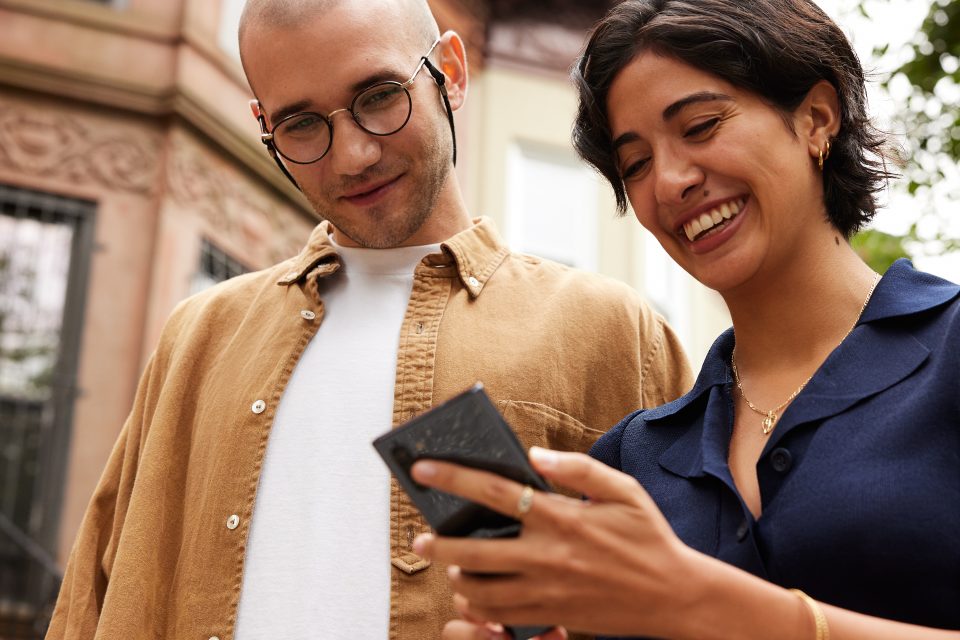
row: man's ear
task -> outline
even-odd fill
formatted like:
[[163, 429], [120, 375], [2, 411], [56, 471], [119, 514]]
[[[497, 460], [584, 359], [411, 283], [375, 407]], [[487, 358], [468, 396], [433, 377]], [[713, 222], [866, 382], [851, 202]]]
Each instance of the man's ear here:
[[259, 119], [262, 114], [260, 108], [259, 102], [256, 98], [249, 101], [249, 106], [253, 115], [255, 119]]
[[468, 70], [465, 47], [463, 41], [455, 31], [447, 31], [442, 35], [438, 45], [440, 65], [439, 70], [445, 75], [445, 83], [451, 108], [456, 111], [465, 103], [468, 83]]
[[825, 80], [821, 80], [811, 87], [798, 111], [798, 134], [806, 138], [809, 152], [814, 159], [818, 158], [819, 154], [828, 148], [828, 143], [835, 138], [839, 131], [841, 122], [841, 109], [837, 92], [834, 86]]

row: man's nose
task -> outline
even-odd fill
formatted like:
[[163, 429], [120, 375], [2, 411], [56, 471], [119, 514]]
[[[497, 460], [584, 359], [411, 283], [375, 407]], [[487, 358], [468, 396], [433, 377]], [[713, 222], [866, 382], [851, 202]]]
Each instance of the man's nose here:
[[381, 156], [381, 146], [377, 136], [372, 135], [360, 127], [347, 110], [338, 120], [331, 130], [332, 139], [329, 153], [333, 170], [340, 175], [360, 175], [367, 169], [378, 162]]

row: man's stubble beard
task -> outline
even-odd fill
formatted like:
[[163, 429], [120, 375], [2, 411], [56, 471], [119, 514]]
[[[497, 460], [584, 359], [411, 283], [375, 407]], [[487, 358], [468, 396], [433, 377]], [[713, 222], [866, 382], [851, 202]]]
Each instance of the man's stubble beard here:
[[[441, 192], [452, 171], [449, 161], [451, 145], [439, 134], [423, 146], [423, 161], [419, 166], [420, 171], [416, 172], [416, 159], [405, 158], [406, 170], [405, 181], [413, 179], [414, 185], [403, 185], [411, 195], [410, 200], [400, 205], [406, 209], [404, 216], [390, 217], [389, 212], [381, 209], [389, 205], [378, 205], [360, 217], [342, 216], [330, 208], [330, 202], [335, 202], [338, 198], [329, 192], [321, 196], [311, 189], [304, 188], [303, 192], [314, 209], [318, 214], [332, 223], [337, 230], [361, 247], [373, 249], [386, 249], [400, 246], [423, 227], [432, 215], [445, 215], [436, 209]], [[359, 176], [343, 181], [337, 186], [341, 194], [351, 184], [362, 184], [384, 175], [396, 175], [396, 168], [378, 164]], [[364, 220], [377, 219], [377, 224], [364, 224]]]

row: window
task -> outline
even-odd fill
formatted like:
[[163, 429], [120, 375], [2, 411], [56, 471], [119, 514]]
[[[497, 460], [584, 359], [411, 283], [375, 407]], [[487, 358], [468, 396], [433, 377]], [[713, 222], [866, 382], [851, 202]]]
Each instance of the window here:
[[228, 53], [228, 54], [239, 62], [238, 30], [240, 19], [246, 0], [221, 0], [220, 9], [220, 21], [218, 35], [218, 43], [222, 50]]
[[248, 268], [218, 248], [205, 238], [202, 243], [200, 259], [197, 271], [191, 284], [190, 294], [199, 292], [227, 279], [249, 272]]
[[28, 622], [47, 614], [60, 580], [52, 552], [56, 539], [76, 385], [76, 373], [94, 214], [93, 203], [0, 184], [0, 620]]
[[579, 268], [594, 271], [598, 268], [599, 202], [599, 184], [594, 172], [579, 162], [571, 150], [521, 144], [513, 147], [509, 152], [507, 168], [507, 238], [511, 246], [519, 250]]

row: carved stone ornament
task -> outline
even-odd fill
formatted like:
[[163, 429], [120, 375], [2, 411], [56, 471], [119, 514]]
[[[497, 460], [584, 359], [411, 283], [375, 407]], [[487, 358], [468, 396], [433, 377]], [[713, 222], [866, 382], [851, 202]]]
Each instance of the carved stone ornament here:
[[0, 164], [20, 172], [54, 178], [63, 178], [77, 184], [97, 184], [111, 189], [150, 196], [154, 194], [157, 186], [158, 159], [161, 146], [160, 137], [139, 131], [132, 126], [120, 127], [108, 120], [49, 106], [39, 107], [0, 99]]
[[265, 190], [258, 189], [250, 176], [239, 170], [181, 130], [171, 132], [171, 152], [167, 169], [167, 188], [173, 201], [178, 207], [201, 216], [239, 246], [258, 247], [265, 262], [262, 266], [279, 262], [297, 254], [306, 242], [315, 223], [279, 199], [268, 196]]

